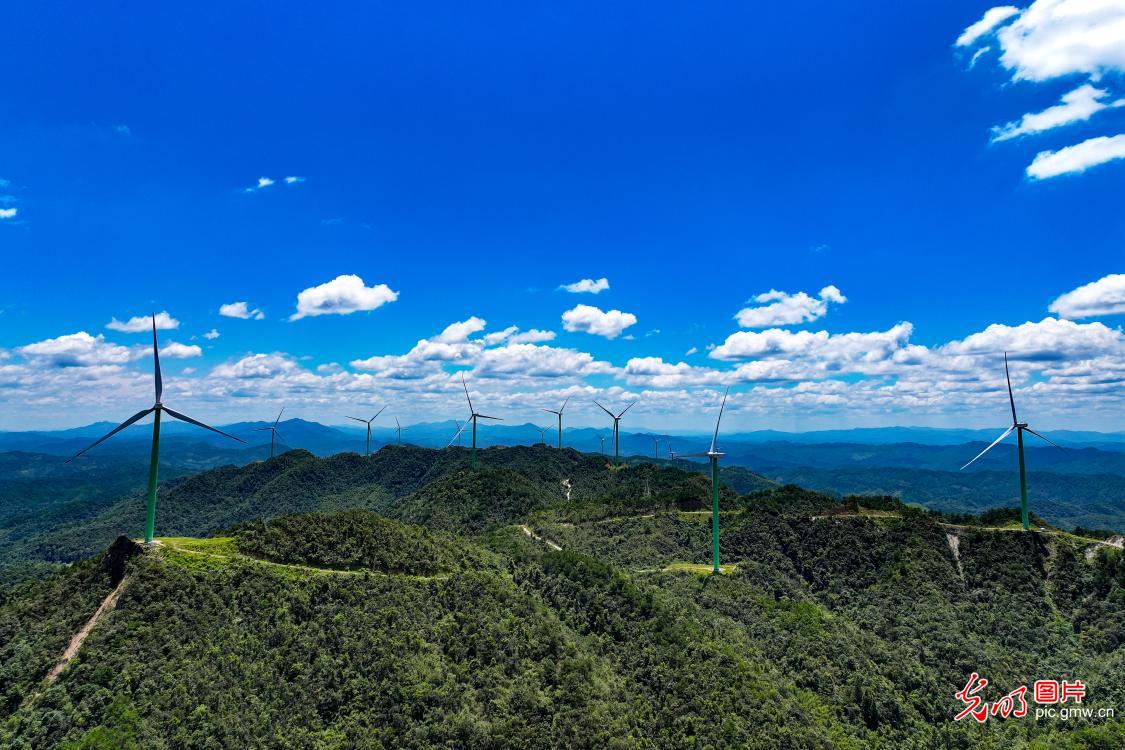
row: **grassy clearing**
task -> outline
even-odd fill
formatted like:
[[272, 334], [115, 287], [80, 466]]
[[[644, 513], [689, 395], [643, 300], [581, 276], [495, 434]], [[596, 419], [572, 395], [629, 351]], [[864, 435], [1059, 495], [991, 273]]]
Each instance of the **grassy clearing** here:
[[[676, 562], [670, 564], [664, 568], [662, 572], [669, 573], [691, 573], [697, 575], [710, 575], [714, 572], [711, 564], [703, 564], [680, 562]], [[720, 566], [720, 573], [724, 575], [730, 575], [737, 571], [737, 564], [728, 563]]]
[[357, 576], [368, 575], [410, 579], [422, 581], [445, 580], [449, 575], [429, 576], [387, 573], [368, 569], [347, 569], [325, 568], [296, 564], [274, 562], [245, 555], [238, 551], [236, 540], [232, 537], [199, 538], [185, 537], [164, 537], [153, 540], [159, 543], [160, 554], [166, 559], [174, 559], [177, 563], [193, 567], [217, 568], [240, 564], [265, 566], [276, 572], [292, 576], [303, 577], [321, 575], [336, 575]]

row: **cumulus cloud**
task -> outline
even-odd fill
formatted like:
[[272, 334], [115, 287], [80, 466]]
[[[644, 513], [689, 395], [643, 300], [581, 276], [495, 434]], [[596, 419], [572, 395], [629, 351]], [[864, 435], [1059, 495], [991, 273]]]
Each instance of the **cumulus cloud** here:
[[586, 293], [597, 294], [610, 288], [609, 283], [607, 278], [603, 277], [596, 280], [587, 278], [568, 284], [561, 285], [559, 288], [571, 293]]
[[959, 341], [952, 341], [938, 348], [939, 353], [946, 355], [968, 355], [995, 354], [1007, 351], [1012, 359], [1039, 361], [1087, 359], [1097, 357], [1109, 352], [1125, 353], [1125, 336], [1120, 329], [1112, 329], [1098, 322], [1084, 324], [1049, 317], [1037, 322], [1028, 322], [1015, 326], [994, 324]]
[[606, 363], [596, 361], [592, 355], [572, 349], [520, 343], [513, 343], [502, 347], [484, 350], [474, 370], [476, 374], [486, 377], [500, 377], [511, 376], [539, 378], [555, 378], [567, 376], [583, 376], [598, 373], [612, 372], [612, 368]]
[[202, 351], [200, 347], [196, 345], [187, 345], [171, 341], [160, 347], [160, 356], [175, 359], [179, 359], [192, 358], [202, 356]]
[[117, 345], [106, 341], [103, 335], [93, 336], [84, 331], [57, 337], [19, 347], [17, 351], [25, 357], [56, 367], [87, 367], [105, 365], [122, 365], [134, 358], [135, 354], [129, 347]]
[[441, 333], [434, 337], [433, 341], [441, 343], [459, 343], [467, 341], [471, 335], [481, 331], [486, 327], [486, 321], [476, 316], [473, 316], [464, 321], [455, 322], [447, 326]]
[[1040, 112], [1025, 114], [1018, 120], [993, 128], [992, 142], [1003, 141], [1025, 135], [1043, 132], [1051, 129], [1086, 120], [1100, 111], [1125, 105], [1125, 99], [1107, 100], [1110, 95], [1109, 91], [1097, 88], [1087, 83], [1063, 95], [1060, 104], [1048, 108]]
[[203, 334], [204, 338], [209, 340], [213, 340], [217, 338], [221, 335], [217, 330], [213, 328], [208, 332]]
[[251, 309], [245, 300], [221, 305], [219, 309], [220, 316], [242, 319], [246, 319], [261, 320], [265, 318], [264, 314], [260, 309], [256, 308]]
[[[120, 321], [114, 317], [106, 325], [106, 329], [129, 333], [139, 333], [152, 331], [153, 317], [141, 315], [130, 318], [126, 321]], [[157, 330], [173, 330], [179, 328], [180, 322], [171, 316], [165, 310], [155, 314], [155, 326]]]
[[908, 322], [902, 322], [885, 331], [830, 334], [826, 331], [793, 331], [775, 328], [757, 332], [742, 331], [731, 334], [722, 344], [712, 349], [709, 356], [715, 360], [734, 361], [764, 358], [814, 360], [818, 369], [826, 373], [875, 373], [888, 371], [894, 365], [902, 366], [920, 362], [925, 350], [908, 344], [914, 327]]
[[274, 180], [268, 177], [260, 177], [254, 186], [246, 188], [245, 192], [255, 192], [269, 187], [275, 184]]
[[843, 304], [847, 300], [836, 286], [829, 285], [820, 290], [818, 297], [813, 297], [804, 292], [792, 294], [772, 289], [753, 298], [760, 306], [743, 308], [735, 316], [741, 327], [748, 328], [760, 328], [784, 325], [793, 325], [817, 320], [826, 314], [829, 303]]
[[564, 329], [571, 332], [583, 332], [601, 336], [611, 339], [618, 337], [624, 330], [637, 322], [636, 316], [630, 313], [614, 310], [605, 311], [593, 306], [581, 304], [563, 313], [562, 318]]
[[1011, 23], [996, 33], [1003, 51], [1000, 60], [1017, 80], [1042, 81], [1075, 74], [1084, 74], [1096, 79], [1109, 72], [1125, 70], [1125, 5], [1115, 0], [1036, 0]]
[[1020, 12], [1018, 8], [1011, 6], [998, 6], [987, 10], [981, 19], [972, 24], [963, 31], [954, 44], [960, 47], [970, 46], [979, 39], [991, 32], [1000, 24]]
[[0, 208], [0, 220], [4, 220], [11, 219], [15, 218], [18, 214], [18, 209], [14, 207], [9, 208]]
[[1112, 161], [1125, 158], [1125, 133], [1109, 137], [1101, 136], [1088, 139], [1080, 143], [1054, 151], [1043, 151], [1037, 154], [1025, 171], [1030, 179], [1042, 180], [1062, 175], [1081, 173], [1092, 167]]
[[360, 311], [368, 311], [376, 309], [387, 303], [397, 300], [399, 293], [390, 289], [386, 284], [380, 284], [369, 287], [365, 286], [364, 282], [358, 275], [340, 275], [333, 280], [304, 290], [298, 294], [296, 312], [288, 319], [297, 320], [305, 317], [332, 314], [345, 315]]
[[[999, 64], [1009, 72], [1013, 81], [1042, 82], [1064, 77], [1080, 76], [1088, 81], [1065, 95], [1061, 103], [993, 128], [993, 141], [999, 141], [1048, 130], [1088, 119], [1098, 112], [1125, 103], [1125, 99], [1110, 93], [1125, 71], [1125, 4], [1117, 0], [1035, 0], [1024, 11], [1005, 5], [989, 10], [981, 20], [966, 29], [956, 42], [959, 47], [971, 46], [986, 34], [994, 33], [1000, 49]], [[1125, 157], [1125, 134], [1095, 137], [1057, 150], [1040, 152], [1025, 171], [1030, 179], [1041, 180], [1065, 174], [1078, 174], [1093, 166]]]
[[1051, 303], [1048, 309], [1063, 318], [1073, 319], [1125, 314], [1125, 274], [1110, 274], [1098, 280], [1082, 286], [1061, 295]]

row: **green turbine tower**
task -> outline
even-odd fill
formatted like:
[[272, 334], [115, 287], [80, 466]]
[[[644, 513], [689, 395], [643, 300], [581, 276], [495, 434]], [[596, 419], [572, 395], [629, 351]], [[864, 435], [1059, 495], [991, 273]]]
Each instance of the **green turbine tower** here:
[[367, 429], [366, 434], [366, 451], [365, 455], [369, 457], [370, 455], [371, 430], [373, 421], [385, 410], [386, 406], [384, 406], [369, 420], [362, 420], [364, 419], [349, 416], [349, 418], [366, 424]]
[[614, 444], [615, 456], [614, 461], [615, 465], [620, 465], [619, 452], [619, 423], [622, 417], [637, 401], [631, 403], [620, 413], [615, 415], [595, 400], [594, 402], [613, 419], [613, 431], [612, 436]]
[[719, 458], [726, 454], [717, 451], [717, 437], [722, 416], [729, 391], [728, 387], [723, 397], [710, 449], [706, 453], [676, 454], [681, 457], [707, 457], [710, 461], [712, 492], [712, 545], [713, 573], [717, 574], [721, 572], [720, 566], [719, 543]]
[[145, 542], [151, 544], [154, 534], [159, 448], [160, 422], [162, 413], [166, 413], [173, 418], [211, 431], [240, 442], [246, 442], [241, 439], [179, 413], [162, 404], [162, 381], [159, 358], [155, 319], [153, 313], [153, 343], [155, 386], [155, 402], [153, 406], [134, 415], [67, 461], [69, 463], [104, 441], [150, 414], [154, 414], [147, 499]]
[[562, 423], [563, 413], [570, 397], [567, 397], [559, 410], [542, 409], [543, 411], [557, 415], [558, 419], [558, 447], [560, 450], [563, 446], [563, 427]]
[[1010, 379], [1007, 352], [1004, 356], [1005, 372], [1012, 417], [1012, 425], [992, 443], [969, 462], [961, 467], [962, 471], [1002, 441], [1015, 429], [1017, 436], [1017, 443], [1021, 504], [1021, 516], [1022, 526], [1027, 531], [1030, 527], [1023, 434], [1025, 431], [1037, 436], [1057, 448], [1062, 448], [1041, 434], [1030, 428], [1027, 423], [1022, 423], [1018, 421]]
[[277, 426], [284, 410], [284, 406], [274, 423], [270, 426], [268, 426], [257, 428], [253, 431], [262, 431], [269, 430], [271, 433], [271, 451], [270, 458], [272, 459], [275, 454], [275, 439], [280, 434]]
[[477, 450], [476, 446], [477, 430], [477, 420], [480, 418], [498, 421], [504, 421], [500, 418], [477, 413], [474, 408], [471, 401], [464, 376], [462, 372], [463, 386], [470, 410], [470, 418], [472, 425], [471, 468], [475, 470], [477, 465]]

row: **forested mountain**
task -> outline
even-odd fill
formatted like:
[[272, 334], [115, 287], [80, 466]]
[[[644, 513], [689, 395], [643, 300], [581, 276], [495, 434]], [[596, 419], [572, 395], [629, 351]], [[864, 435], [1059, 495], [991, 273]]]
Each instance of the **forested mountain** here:
[[[894, 748], [1120, 747], [1125, 725], [1109, 719], [952, 721], [963, 705], [953, 697], [974, 670], [990, 679], [987, 701], [1041, 677], [1080, 678], [1087, 684], [1086, 708], [1124, 705], [1125, 563], [1118, 548], [1058, 531], [1012, 532], [1001, 512], [984, 518], [953, 518], [911, 509], [892, 499], [838, 500], [793, 487], [723, 492], [722, 549], [725, 576], [697, 574], [709, 558], [710, 520], [703, 477], [673, 468], [642, 465], [616, 469], [576, 452], [535, 449], [484, 451], [481, 470], [468, 470], [464, 453], [401, 447], [366, 460], [350, 455], [326, 461], [298, 451], [241, 469], [223, 468], [180, 481], [163, 496], [158, 527], [166, 536], [147, 552], [122, 537], [108, 551], [43, 579], [4, 589], [0, 598], [0, 746], [16, 748], [362, 747], [637, 748], [657, 747]], [[56, 665], [69, 640], [102, 604], [101, 613], [73, 660]], [[102, 518], [102, 528], [133, 523], [128, 502]], [[173, 536], [194, 525], [207, 539]]]
[[[702, 505], [708, 497], [708, 480], [694, 464], [679, 468], [640, 463], [615, 471], [607, 471], [604, 457], [542, 446], [485, 449], [479, 453], [483, 471], [470, 475], [468, 449], [454, 447], [440, 450], [389, 444], [368, 458], [348, 452], [321, 459], [304, 450], [288, 451], [271, 460], [239, 466], [226, 466], [185, 478], [177, 477], [161, 483], [158, 504], [159, 528], [171, 535], [205, 535], [245, 521], [310, 511], [365, 508], [408, 521], [421, 521], [435, 515], [450, 518], [451, 528], [480, 528], [485, 520], [514, 520], [531, 512], [572, 507], [594, 515], [605, 512], [606, 502], [619, 501], [650, 509]], [[96, 503], [83, 504], [81, 514], [66, 507], [43, 516], [25, 509], [19, 530], [0, 551], [0, 564], [65, 563], [89, 557], [105, 546], [105, 540], [122, 532], [135, 537], [143, 532], [144, 500], [140, 485], [136, 490], [120, 498], [101, 492]], [[773, 486], [773, 482], [736, 467], [729, 474], [734, 491], [741, 492]], [[130, 477], [144, 478], [144, 468], [138, 464]]]

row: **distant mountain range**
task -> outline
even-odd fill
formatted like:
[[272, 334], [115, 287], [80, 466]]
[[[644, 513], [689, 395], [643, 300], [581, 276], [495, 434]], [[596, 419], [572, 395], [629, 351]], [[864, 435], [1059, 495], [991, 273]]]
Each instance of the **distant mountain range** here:
[[[791, 433], [768, 430], [724, 435], [721, 442], [730, 462], [760, 471], [798, 467], [825, 468], [905, 467], [956, 471], [995, 438], [999, 431], [894, 427]], [[1033, 469], [1069, 473], [1109, 473], [1125, 475], [1125, 433], [1054, 431], [1050, 437], [1069, 449], [1061, 451], [1031, 438], [1027, 446], [1028, 460]], [[208, 457], [217, 449], [233, 464], [268, 456], [269, 432], [254, 431], [266, 422], [241, 422], [220, 426], [223, 430], [246, 441], [246, 446], [191, 426], [168, 420], [162, 427], [162, 449], [189, 459], [191, 450], [202, 451], [200, 466], [216, 464]], [[330, 426], [293, 418], [280, 423], [277, 449], [302, 448], [320, 456], [364, 451], [364, 427]], [[70, 456], [116, 426], [106, 421], [80, 427], [56, 431], [0, 432], [0, 452], [17, 451]], [[702, 451], [708, 447], [709, 436], [678, 433], [621, 432], [621, 455], [668, 458], [670, 446], [678, 453]], [[531, 423], [512, 425], [480, 425], [477, 446], [536, 444], [542, 439], [539, 429]], [[413, 424], [403, 430], [403, 442], [426, 447], [446, 447], [457, 430], [453, 420]], [[565, 429], [564, 445], [589, 453], [599, 451], [604, 437], [606, 453], [613, 453], [610, 430], [581, 427]], [[150, 440], [150, 428], [143, 423], [127, 429], [96, 450], [105, 455], [135, 454], [138, 443]], [[1003, 470], [1011, 467], [1016, 459], [1014, 441], [999, 446], [978, 462], [970, 470]], [[395, 430], [379, 425], [372, 430], [372, 450], [396, 440]], [[554, 446], [557, 437], [553, 431], [546, 433], [547, 443]], [[470, 443], [468, 434], [461, 435], [462, 445]]]

